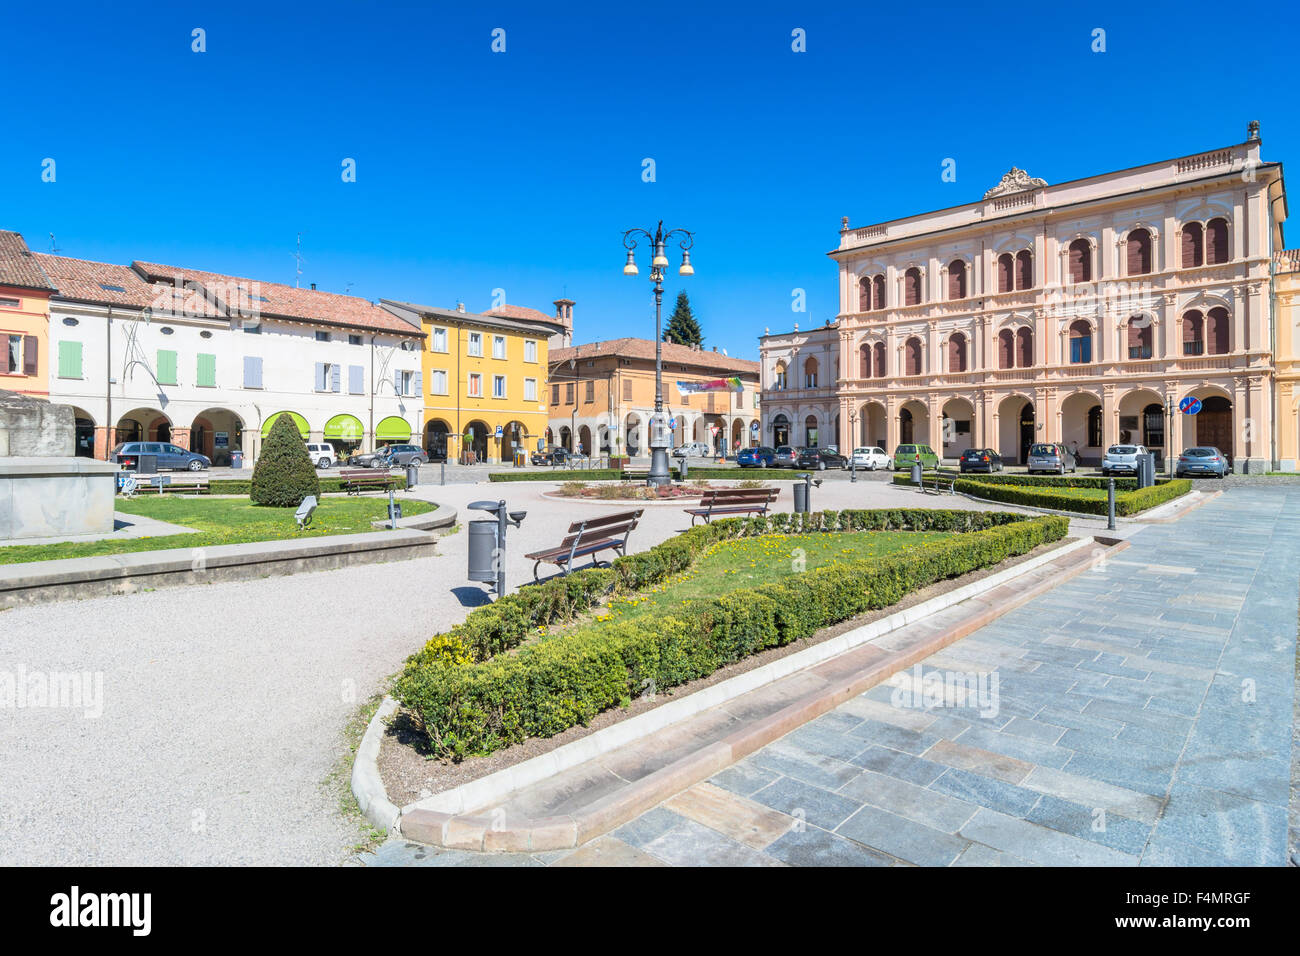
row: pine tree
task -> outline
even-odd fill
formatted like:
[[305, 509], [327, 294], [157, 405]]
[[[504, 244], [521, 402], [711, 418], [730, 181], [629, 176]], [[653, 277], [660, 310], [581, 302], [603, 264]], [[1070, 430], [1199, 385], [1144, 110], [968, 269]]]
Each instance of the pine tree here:
[[254, 469], [251, 485], [251, 499], [255, 504], [277, 507], [297, 507], [307, 495], [320, 495], [319, 480], [295, 421], [289, 414], [282, 413], [276, 419], [267, 435]]
[[698, 346], [703, 344], [704, 339], [700, 325], [694, 317], [686, 291], [678, 293], [675, 307], [664, 331], [664, 340], [688, 346]]

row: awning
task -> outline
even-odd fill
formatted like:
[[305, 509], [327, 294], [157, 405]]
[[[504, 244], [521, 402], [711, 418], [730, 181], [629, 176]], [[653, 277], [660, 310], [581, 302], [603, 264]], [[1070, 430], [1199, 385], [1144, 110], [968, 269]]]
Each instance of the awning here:
[[262, 428], [262, 436], [264, 440], [267, 437], [276, 419], [282, 415], [289, 415], [296, 425], [300, 434], [304, 441], [308, 438], [310, 429], [305, 418], [296, 412], [288, 411], [273, 413], [266, 419]]
[[393, 441], [404, 443], [409, 442], [411, 437], [411, 427], [405, 419], [398, 416], [391, 416], [380, 421], [376, 427], [375, 434], [376, 440]]
[[323, 435], [324, 440], [359, 441], [363, 438], [364, 428], [361, 421], [354, 416], [347, 414], [339, 414], [330, 419], [324, 426]]

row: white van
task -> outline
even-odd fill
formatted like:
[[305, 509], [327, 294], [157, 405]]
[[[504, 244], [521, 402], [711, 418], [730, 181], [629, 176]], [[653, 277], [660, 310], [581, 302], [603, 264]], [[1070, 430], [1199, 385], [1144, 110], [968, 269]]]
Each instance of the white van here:
[[309, 456], [316, 467], [322, 469], [328, 469], [336, 463], [335, 454], [333, 446], [327, 443], [309, 443], [306, 445]]

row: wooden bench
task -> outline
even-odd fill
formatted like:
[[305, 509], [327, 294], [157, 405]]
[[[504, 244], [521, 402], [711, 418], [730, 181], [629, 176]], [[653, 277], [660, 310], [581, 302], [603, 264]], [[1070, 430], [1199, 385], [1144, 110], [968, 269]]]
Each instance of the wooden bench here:
[[159, 494], [172, 493], [208, 494], [210, 490], [208, 479], [204, 477], [192, 477], [180, 475], [172, 475], [168, 483], [161, 486], [153, 484], [149, 478], [137, 478], [133, 494], [161, 493]]
[[707, 525], [713, 516], [746, 514], [753, 513], [766, 514], [771, 505], [779, 495], [779, 488], [754, 489], [730, 488], [704, 492], [698, 507], [685, 509], [692, 517], [692, 526], [697, 518], [703, 518]]
[[[527, 559], [535, 561], [534, 578], [538, 582], [538, 569], [542, 563], [554, 564], [561, 568], [562, 574], [567, 575], [572, 569], [572, 562], [579, 557], [596, 554], [605, 550], [614, 550], [625, 556], [628, 535], [636, 526], [644, 509], [636, 509], [571, 523], [564, 539], [559, 546], [524, 555]], [[593, 566], [597, 563], [593, 556]]]
[[366, 490], [387, 490], [394, 485], [395, 479], [386, 469], [356, 469], [354, 470], [342, 470], [339, 474], [343, 489], [350, 495], [357, 495]]

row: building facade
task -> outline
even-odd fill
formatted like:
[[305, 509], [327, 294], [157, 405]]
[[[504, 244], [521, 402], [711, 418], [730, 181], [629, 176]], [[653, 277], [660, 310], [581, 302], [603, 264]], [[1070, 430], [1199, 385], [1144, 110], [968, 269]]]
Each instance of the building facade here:
[[486, 313], [467, 313], [462, 306], [452, 310], [383, 299], [383, 308], [422, 329], [426, 341], [421, 360], [424, 381], [422, 441], [431, 458], [467, 462], [511, 462], [517, 451], [534, 451], [546, 427], [547, 411], [544, 396], [549, 338], [566, 333], [563, 312], [551, 318], [538, 310], [509, 305]]
[[135, 262], [128, 266], [39, 254], [35, 257], [52, 284], [50, 399], [75, 407], [79, 454], [104, 458], [117, 443], [134, 440], [166, 441], [207, 455], [220, 465], [236, 450], [254, 461], [274, 419], [289, 413], [305, 440], [331, 443], [340, 454], [381, 444], [410, 441], [421, 425], [420, 355], [423, 332], [364, 299], [153, 263]]
[[1300, 470], [1300, 248], [1278, 252], [1274, 257], [1274, 299], [1276, 319], [1276, 387], [1275, 422], [1279, 469], [1286, 471]]
[[[971, 447], [993, 447], [1009, 462], [1023, 462], [1030, 442], [1059, 440], [1076, 447], [1084, 463], [1096, 463], [1111, 442], [1142, 442], [1159, 455], [1192, 444], [1217, 444], [1240, 471], [1260, 471], [1279, 458], [1273, 419], [1274, 355], [1271, 263], [1282, 242], [1286, 206], [1281, 164], [1261, 161], [1258, 125], [1252, 123], [1245, 143], [1051, 186], [1014, 168], [978, 202], [860, 228], [842, 222], [839, 247], [828, 254], [839, 264], [839, 405], [841, 444], [882, 444], [891, 451], [901, 442], [926, 441], [948, 459]], [[1188, 396], [1202, 401], [1199, 415], [1182, 415], [1178, 406]]]
[[[655, 341], [646, 339], [620, 338], [551, 351], [549, 367], [549, 425], [546, 442], [589, 454], [640, 456], [648, 454], [649, 427], [655, 404]], [[715, 453], [759, 443], [759, 363], [728, 356], [720, 352], [665, 342], [662, 346], [663, 407], [673, 422], [674, 446], [693, 441], [706, 442]], [[723, 389], [701, 392], [681, 391], [677, 382], [698, 384], [727, 378], [739, 378], [741, 390]]]
[[49, 298], [54, 289], [20, 234], [0, 230], [0, 388], [41, 398], [49, 397]]
[[786, 445], [815, 447], [838, 444], [841, 431], [838, 379], [840, 364], [840, 333], [836, 324], [829, 321], [823, 326], [801, 331], [796, 323], [793, 332], [772, 334], [767, 331], [760, 339], [762, 444], [775, 448]]

